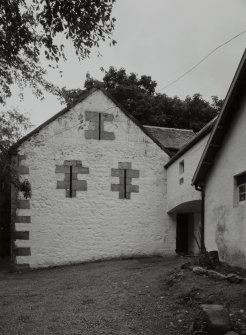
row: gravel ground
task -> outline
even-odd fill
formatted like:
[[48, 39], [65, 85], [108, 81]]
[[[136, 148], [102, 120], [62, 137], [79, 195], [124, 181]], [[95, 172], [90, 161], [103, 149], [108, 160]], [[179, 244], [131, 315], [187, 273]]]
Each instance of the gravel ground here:
[[129, 335], [137, 334], [152, 335], [190, 334], [191, 327], [193, 318], [200, 303], [222, 303], [229, 308], [236, 330], [241, 334], [246, 334], [246, 284], [231, 284], [225, 281], [217, 281], [211, 278], [196, 275], [188, 270], [181, 270], [179, 266], [188, 260], [180, 257], [164, 258], [155, 257], [125, 260], [116, 260], [62, 267], [51, 269], [31, 271], [27, 273], [13, 274], [4, 271], [0, 271], [0, 335], [34, 335], [38, 334], [51, 335], [96, 335], [100, 334]]

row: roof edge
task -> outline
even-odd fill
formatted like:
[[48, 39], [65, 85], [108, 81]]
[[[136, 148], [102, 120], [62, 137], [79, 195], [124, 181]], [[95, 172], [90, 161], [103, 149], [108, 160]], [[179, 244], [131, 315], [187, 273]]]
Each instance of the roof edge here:
[[[230, 108], [231, 101], [233, 100], [233, 97], [236, 92], [236, 90], [238, 82], [241, 72], [246, 65], [246, 49], [245, 49], [235, 74], [231, 83], [224, 102], [221, 113], [219, 115], [209, 139], [207, 144], [201, 157], [193, 177], [192, 180], [192, 185], [198, 185], [200, 181], [204, 182], [205, 176], [204, 176], [202, 180], [199, 180], [199, 174], [201, 171], [202, 165], [208, 151], [216, 133], [219, 126], [220, 126], [223, 119], [227, 113]], [[207, 170], [208, 172], [208, 168], [206, 168]]]
[[179, 128], [167, 127], [157, 126], [147, 125], [143, 125], [144, 127], [148, 127], [162, 129], [166, 129], [175, 130], [187, 132], [193, 132], [195, 135], [195, 132], [191, 129]]
[[97, 90], [97, 88], [93, 88], [93, 89], [87, 91], [81, 94], [81, 97], [77, 99], [76, 100], [75, 102], [67, 106], [44, 122], [40, 125], [24, 136], [11, 146], [9, 150], [11, 152], [16, 149], [23, 143], [33, 136], [34, 135], [38, 133], [45, 127], [55, 120], [59, 117], [63, 115], [78, 104], [79, 103], [81, 102]]
[[213, 128], [213, 126], [217, 118], [217, 117], [213, 119], [200, 130], [193, 139], [192, 139], [171, 158], [168, 163], [164, 166], [166, 169], [170, 166], [179, 158], [191, 148], [208, 134]]
[[89, 96], [95, 92], [99, 90], [103, 92], [105, 96], [107, 96], [125, 115], [141, 129], [146, 136], [147, 136], [157, 145], [171, 158], [171, 154], [168, 149], [161, 144], [156, 138], [147, 132], [142, 124], [124, 108], [121, 104], [116, 101], [114, 97], [113, 98], [109, 92], [108, 92], [103, 88], [99, 86], [91, 89], [82, 93], [81, 97], [79, 98], [74, 102], [63, 109], [59, 112], [54, 115], [50, 118], [23, 137], [10, 147], [9, 151], [10, 153], [14, 153], [17, 148], [26, 141], [30, 139], [33, 136], [41, 131], [41, 130], [59, 117], [63, 115], [78, 104], [84, 100]]

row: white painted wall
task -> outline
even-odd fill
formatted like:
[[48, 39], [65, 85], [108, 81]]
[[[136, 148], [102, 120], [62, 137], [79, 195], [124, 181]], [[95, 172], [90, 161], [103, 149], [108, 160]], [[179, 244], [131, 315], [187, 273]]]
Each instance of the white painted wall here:
[[[168, 167], [167, 172], [167, 208], [169, 212], [179, 205], [187, 202], [201, 199], [201, 194], [195, 188], [191, 186], [191, 182], [197, 166], [202, 154], [208, 140], [209, 134], [204, 137], [191, 148], [186, 152], [177, 160], [173, 164]], [[179, 171], [179, 163], [184, 159], [184, 173], [180, 174]], [[179, 184], [180, 178], [184, 178], [184, 184]]]
[[224, 140], [223, 144], [215, 161], [206, 184], [205, 207], [205, 242], [208, 250], [219, 250], [220, 259], [230, 264], [240, 266], [246, 268], [246, 202], [234, 205], [234, 176], [246, 170], [246, 96], [235, 121], [231, 124], [230, 131]]
[[[175, 233], [174, 228], [166, 212], [166, 173], [164, 166], [169, 158], [163, 151], [130, 120], [101, 91], [97, 91], [91, 95], [68, 112], [47, 126], [29, 140], [21, 145], [19, 149], [19, 154], [24, 154], [28, 157], [21, 164], [29, 166], [30, 175], [25, 176], [30, 180], [32, 187], [31, 210], [17, 209], [17, 215], [31, 215], [31, 224], [16, 224], [18, 230], [30, 230], [30, 241], [16, 241], [17, 246], [31, 246], [31, 256], [17, 257], [17, 263], [29, 263], [32, 268], [115, 257], [143, 255], [159, 255], [175, 253]], [[65, 190], [56, 189], [56, 180], [63, 180], [64, 174], [55, 174], [55, 165], [62, 165], [64, 161], [69, 159], [82, 160], [83, 166], [89, 167], [90, 171], [89, 175], [79, 175], [80, 179], [87, 180], [88, 192], [79, 191], [76, 198], [65, 198]], [[110, 191], [111, 183], [118, 183], [119, 179], [111, 176], [111, 168], [118, 168], [118, 162], [132, 162], [132, 168], [140, 170], [140, 179], [133, 179], [132, 184], [139, 185], [139, 193], [132, 193], [131, 200], [119, 199], [118, 192]], [[83, 121], [83, 129], [78, 129], [81, 118], [85, 121], [85, 110], [110, 113], [114, 115], [114, 122], [105, 122], [105, 131], [114, 131], [116, 139], [111, 141], [85, 140], [84, 130], [89, 128], [89, 122]]]

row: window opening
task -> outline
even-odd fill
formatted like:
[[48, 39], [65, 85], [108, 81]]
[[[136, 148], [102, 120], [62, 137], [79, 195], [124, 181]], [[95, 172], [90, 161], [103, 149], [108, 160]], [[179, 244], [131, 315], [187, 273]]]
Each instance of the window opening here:
[[182, 160], [179, 164], [179, 172], [180, 174], [184, 173], [184, 160]]
[[246, 173], [243, 173], [243, 174], [236, 176], [236, 183], [237, 187], [238, 201], [241, 202], [246, 200]]
[[98, 139], [101, 140], [101, 113], [99, 113], [99, 128], [98, 132], [99, 130]]
[[126, 169], [124, 169], [124, 198], [126, 198]]
[[69, 195], [71, 199], [72, 197], [72, 174], [73, 166], [70, 166], [70, 176], [69, 191]]

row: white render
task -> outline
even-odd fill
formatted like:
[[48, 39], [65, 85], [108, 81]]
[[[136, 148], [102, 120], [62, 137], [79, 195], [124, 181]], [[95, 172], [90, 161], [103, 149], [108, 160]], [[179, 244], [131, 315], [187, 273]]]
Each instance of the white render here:
[[246, 95], [242, 104], [234, 121], [230, 126], [230, 130], [227, 134], [217, 155], [214, 163], [206, 182], [205, 197], [205, 243], [208, 250], [218, 250], [221, 259], [230, 264], [246, 268], [246, 245], [245, 243], [246, 229], [245, 219], [246, 215], [246, 201], [238, 203], [237, 196], [237, 189], [234, 183], [234, 176], [246, 171]]
[[[20, 155], [25, 155], [26, 159], [21, 164], [29, 167], [29, 175], [21, 176], [30, 180], [32, 188], [31, 209], [17, 209], [17, 216], [31, 215], [31, 224], [16, 223], [16, 230], [30, 230], [30, 236], [28, 241], [16, 240], [17, 247], [31, 247], [31, 256], [17, 256], [17, 264], [29, 263], [31, 268], [42, 267], [117, 257], [130, 256], [175, 254], [175, 227], [167, 213], [166, 171], [163, 167], [169, 159], [168, 155], [131, 120], [101, 91], [97, 90], [76, 106], [43, 128], [40, 132], [21, 144], [18, 150]], [[56, 189], [57, 180], [63, 180], [64, 174], [55, 173], [55, 165], [62, 165], [65, 160], [81, 160], [83, 165], [89, 168], [89, 174], [78, 174], [79, 179], [87, 181], [88, 191], [77, 191], [76, 198], [65, 198], [65, 190]], [[118, 168], [118, 162], [132, 162], [132, 168], [140, 171], [140, 177], [133, 180], [132, 184], [139, 185], [139, 193], [131, 193], [131, 200], [119, 199], [119, 193], [111, 191], [111, 183], [118, 183], [119, 179], [111, 176], [111, 168]], [[106, 112], [114, 116], [114, 121], [105, 123], [105, 130], [115, 132], [115, 140], [92, 140], [85, 139], [84, 131], [91, 128], [90, 122], [85, 121], [85, 111]]]
[[[191, 186], [191, 181], [198, 163], [201, 157], [209, 137], [209, 133], [203, 137], [188, 150], [185, 152], [167, 168], [167, 210], [174, 227], [176, 227], [177, 218], [177, 214], [182, 213], [189, 213], [189, 252], [195, 254], [200, 253], [200, 247], [201, 213], [201, 193]], [[183, 173], [180, 173], [180, 162], [184, 162], [184, 169]], [[179, 184], [182, 177], [183, 183]]]
[[[189, 206], [193, 212], [192, 202], [201, 200], [201, 194], [191, 185], [191, 181], [199, 161], [201, 157], [208, 140], [209, 134], [202, 138], [189, 149], [167, 168], [167, 209], [169, 213], [176, 210], [179, 206], [187, 204], [187, 211], [189, 211]], [[179, 165], [181, 161], [184, 161], [184, 172], [182, 173], [179, 172]], [[183, 184], [180, 184], [180, 180], [182, 177], [184, 181]]]

